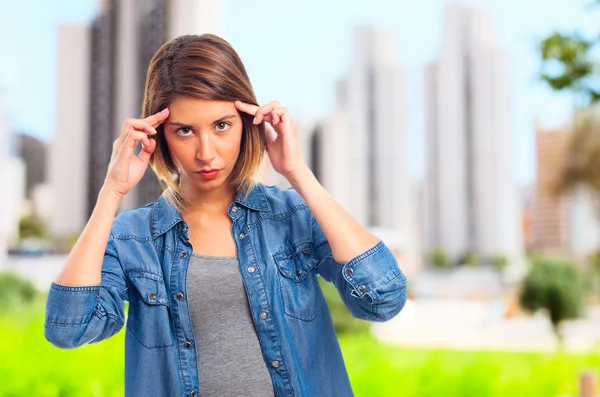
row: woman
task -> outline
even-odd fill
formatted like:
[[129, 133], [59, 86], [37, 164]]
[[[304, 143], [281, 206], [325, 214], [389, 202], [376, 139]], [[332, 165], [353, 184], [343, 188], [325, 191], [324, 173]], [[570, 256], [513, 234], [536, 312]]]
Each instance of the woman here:
[[[45, 337], [57, 347], [70, 348], [110, 338], [124, 326], [124, 301], [129, 302], [125, 342], [125, 391], [127, 396], [352, 396], [352, 391], [330, 315], [316, 275], [334, 284], [352, 315], [369, 321], [385, 321], [400, 312], [406, 300], [406, 279], [387, 245], [363, 228], [325, 191], [304, 162], [295, 127], [286, 108], [274, 101], [259, 107], [244, 66], [233, 48], [217, 35], [181, 36], [163, 45], [150, 62], [141, 119], [127, 119], [114, 148], [107, 175], [91, 217], [50, 290], [46, 308]], [[120, 201], [141, 179], [149, 163], [166, 189], [155, 203], [116, 214]], [[252, 181], [266, 149], [273, 168], [288, 180], [293, 188], [284, 190]], [[133, 150], [140, 141], [143, 149], [136, 157]]]

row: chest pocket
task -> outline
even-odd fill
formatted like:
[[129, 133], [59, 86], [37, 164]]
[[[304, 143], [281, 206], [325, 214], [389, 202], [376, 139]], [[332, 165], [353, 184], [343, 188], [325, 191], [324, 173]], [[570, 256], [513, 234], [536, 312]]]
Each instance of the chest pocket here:
[[169, 302], [166, 287], [162, 276], [153, 273], [145, 272], [132, 272], [128, 274], [128, 279], [133, 288], [130, 289], [130, 300], [128, 313], [127, 328], [144, 347], [149, 348], [154, 348], [170, 346], [174, 343], [171, 329], [169, 311]]
[[305, 321], [311, 321], [315, 319], [323, 304], [324, 298], [318, 282], [315, 268], [316, 262], [313, 251], [312, 245], [312, 241], [308, 241], [298, 242], [287, 247], [280, 249], [273, 254], [273, 258], [277, 266], [280, 276], [280, 291], [285, 314], [291, 317]]

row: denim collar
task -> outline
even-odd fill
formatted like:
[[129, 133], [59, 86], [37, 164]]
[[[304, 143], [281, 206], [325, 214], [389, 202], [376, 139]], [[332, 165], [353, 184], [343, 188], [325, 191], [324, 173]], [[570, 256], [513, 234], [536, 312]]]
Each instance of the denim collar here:
[[[183, 220], [181, 213], [174, 205], [169, 202], [166, 196], [170, 194], [166, 189], [154, 204], [152, 216], [152, 229], [153, 239], [159, 235], [164, 233]], [[257, 211], [269, 211], [270, 209], [261, 181], [256, 183], [246, 198], [241, 190], [233, 201], [249, 209]]]

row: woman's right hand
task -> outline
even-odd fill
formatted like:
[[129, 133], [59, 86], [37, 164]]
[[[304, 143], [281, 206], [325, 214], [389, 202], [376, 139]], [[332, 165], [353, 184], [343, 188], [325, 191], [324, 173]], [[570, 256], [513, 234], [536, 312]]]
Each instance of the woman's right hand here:
[[[121, 135], [113, 142], [113, 150], [103, 188], [115, 193], [121, 197], [125, 196], [142, 178], [147, 168], [150, 158], [156, 147], [156, 143], [155, 139], [150, 139], [148, 135], [155, 136], [157, 132], [155, 128], [165, 121], [169, 114], [168, 107], [163, 110], [144, 119], [127, 119], [124, 124]], [[134, 157], [134, 150], [140, 140], [142, 144], [142, 149], [138, 155]]]

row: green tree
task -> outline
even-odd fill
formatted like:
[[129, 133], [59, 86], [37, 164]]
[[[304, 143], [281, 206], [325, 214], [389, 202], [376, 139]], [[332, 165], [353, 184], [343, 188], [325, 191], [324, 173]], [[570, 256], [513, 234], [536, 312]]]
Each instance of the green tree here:
[[557, 339], [558, 347], [562, 348], [563, 340], [562, 325], [565, 320], [577, 318], [583, 313], [583, 305], [582, 280], [576, 267], [568, 261], [537, 260], [532, 263], [532, 266], [523, 281], [519, 294], [520, 305], [525, 309], [534, 312], [542, 310], [546, 313], [551, 323], [553, 331]]
[[472, 267], [478, 267], [480, 264], [480, 259], [478, 255], [474, 252], [470, 251], [467, 251], [460, 257], [458, 261], [458, 265], [466, 265]]
[[30, 215], [24, 217], [20, 219], [19, 226], [19, 234], [21, 239], [31, 238], [48, 239], [48, 235], [44, 224], [42, 220], [38, 217], [34, 215]]
[[503, 270], [506, 267], [508, 263], [508, 259], [506, 255], [498, 254], [492, 258], [492, 262], [495, 268], [499, 270]]
[[[600, 35], [588, 39], [578, 32], [561, 32], [555, 31], [542, 41], [539, 48], [541, 61], [540, 77], [553, 91], [569, 93], [573, 99], [573, 117], [572, 128], [562, 167], [555, 182], [553, 193], [560, 195], [569, 193], [580, 186], [591, 194], [594, 205], [594, 211], [597, 222], [600, 222], [600, 75], [598, 53], [600, 49]], [[593, 0], [589, 5], [594, 6], [600, 5], [600, 0]]]
[[451, 263], [445, 251], [441, 248], [437, 248], [429, 252], [428, 256], [428, 260], [430, 264], [439, 269], [444, 268], [449, 268]]

